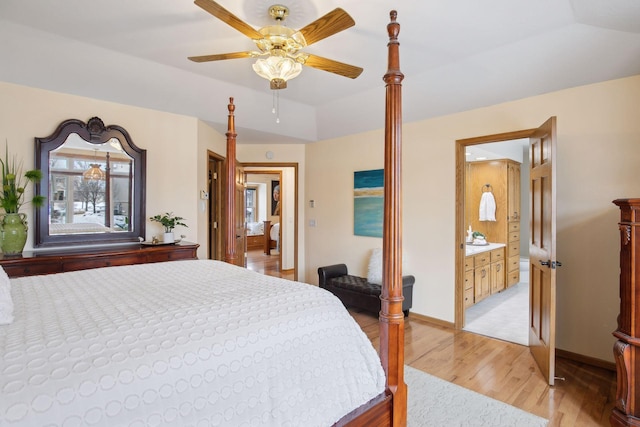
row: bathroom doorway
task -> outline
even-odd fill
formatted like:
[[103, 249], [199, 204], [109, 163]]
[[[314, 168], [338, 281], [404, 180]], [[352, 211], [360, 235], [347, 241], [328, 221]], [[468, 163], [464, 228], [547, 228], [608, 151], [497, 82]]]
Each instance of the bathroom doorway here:
[[[488, 255], [490, 249], [503, 248], [504, 260], [500, 263], [489, 263], [485, 266], [475, 266], [475, 270], [464, 272], [472, 277], [497, 269], [508, 269], [503, 289], [491, 291], [480, 299], [465, 304], [463, 330], [523, 345], [528, 345], [529, 281], [529, 260], [528, 256], [529, 226], [529, 138], [522, 138], [495, 142], [490, 142], [465, 147], [465, 164], [463, 181], [465, 185], [465, 225], [474, 224], [473, 231], [487, 233], [487, 246], [483, 247], [481, 242], [474, 246], [473, 239], [465, 248], [466, 259], [481, 258], [484, 254]], [[515, 164], [519, 173], [517, 189], [519, 228], [518, 232], [509, 236], [518, 235], [518, 242], [511, 241], [505, 230], [496, 241], [495, 232], [486, 232], [497, 225], [503, 226], [504, 218], [498, 218], [497, 223], [479, 222], [469, 216], [482, 216], [482, 204], [478, 205], [480, 192], [490, 192], [501, 213], [504, 211], [508, 196], [514, 196], [498, 187], [492, 192], [491, 179], [470, 172], [475, 161], [475, 166], [489, 166], [494, 163], [498, 169], [507, 164]], [[513, 245], [517, 245], [517, 251], [514, 255]], [[475, 298], [466, 294], [465, 298]], [[472, 197], [468, 194], [473, 194], [478, 197]]]

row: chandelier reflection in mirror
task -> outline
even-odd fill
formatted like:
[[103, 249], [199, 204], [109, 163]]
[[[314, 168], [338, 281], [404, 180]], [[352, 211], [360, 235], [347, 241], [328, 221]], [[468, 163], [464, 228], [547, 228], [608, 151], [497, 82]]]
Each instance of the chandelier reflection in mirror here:
[[[97, 163], [91, 163], [89, 168], [83, 174], [83, 179], [90, 181], [103, 181], [107, 178], [105, 172], [101, 169], [101, 165]], [[95, 157], [97, 160], [97, 153], [98, 149], [95, 149]]]

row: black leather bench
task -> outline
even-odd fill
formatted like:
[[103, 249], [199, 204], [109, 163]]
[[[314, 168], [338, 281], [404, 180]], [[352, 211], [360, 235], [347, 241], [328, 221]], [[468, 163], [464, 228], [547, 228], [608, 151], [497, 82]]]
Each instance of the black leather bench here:
[[[338, 297], [347, 308], [352, 307], [372, 312], [378, 314], [381, 308], [381, 285], [377, 284], [371, 283], [365, 278], [348, 274], [347, 266], [343, 263], [318, 268], [319, 282], [320, 287], [328, 290]], [[402, 310], [407, 317], [412, 306], [412, 292], [415, 279], [413, 275], [407, 275], [402, 277], [404, 300], [402, 306]]]

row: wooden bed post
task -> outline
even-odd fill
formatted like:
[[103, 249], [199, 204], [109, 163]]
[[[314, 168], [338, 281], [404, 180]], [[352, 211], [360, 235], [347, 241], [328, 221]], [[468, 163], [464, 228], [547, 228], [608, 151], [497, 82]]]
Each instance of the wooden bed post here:
[[235, 123], [234, 116], [235, 106], [233, 103], [233, 97], [230, 97], [228, 107], [228, 130], [226, 133], [227, 138], [226, 153], [226, 195], [225, 199], [226, 203], [225, 208], [226, 220], [224, 221], [225, 225], [225, 262], [232, 264], [236, 264], [236, 245], [235, 226], [236, 210], [235, 212], [236, 202], [236, 140]]
[[399, 68], [399, 46], [398, 37], [400, 26], [396, 21], [397, 12], [393, 9], [390, 13], [391, 22], [386, 26], [389, 35], [388, 50], [388, 69], [383, 78], [386, 84], [384, 184], [383, 260], [383, 283], [381, 296], [380, 327], [380, 356], [387, 378], [387, 388], [393, 394], [392, 419], [392, 426], [405, 426], [407, 421], [407, 387], [404, 381], [404, 315], [402, 311], [403, 292], [402, 283], [402, 233], [401, 148], [402, 113], [401, 104], [401, 83], [404, 77]]

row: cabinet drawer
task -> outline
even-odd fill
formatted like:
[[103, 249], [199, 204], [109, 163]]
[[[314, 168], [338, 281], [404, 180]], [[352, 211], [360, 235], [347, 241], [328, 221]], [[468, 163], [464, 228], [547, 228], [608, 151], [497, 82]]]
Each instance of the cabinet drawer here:
[[147, 257], [147, 262], [151, 263], [158, 262], [171, 261], [182, 260], [195, 259], [197, 258], [195, 250], [192, 250], [188, 248], [176, 248], [176, 250], [167, 252], [157, 252], [149, 253]]
[[508, 257], [507, 270], [510, 271], [519, 270], [520, 266], [520, 259], [519, 255], [514, 256]]
[[474, 256], [474, 260], [475, 268], [488, 264], [490, 261], [490, 252], [486, 252]]
[[508, 223], [508, 232], [519, 231], [520, 231], [520, 223], [515, 221]]
[[518, 231], [510, 231], [508, 235], [508, 242], [519, 242], [520, 238], [520, 232]]
[[472, 256], [467, 256], [469, 257], [465, 257], [465, 271], [473, 270], [474, 268], [474, 257]]
[[474, 292], [473, 287], [465, 290], [464, 295], [464, 305], [466, 309], [474, 304]]
[[105, 256], [77, 259], [64, 260], [62, 263], [62, 270], [63, 272], [82, 270], [92, 268], [99, 268], [104, 267], [128, 265], [141, 263], [142, 261], [129, 255], [118, 255], [116, 256]]
[[497, 261], [504, 260], [505, 257], [504, 252], [504, 248], [499, 248], [501, 249], [496, 249], [490, 252], [490, 262], [493, 263]]
[[520, 274], [519, 270], [514, 271], [508, 272], [507, 279], [507, 287], [509, 287], [516, 284], [520, 281]]
[[464, 279], [464, 287], [465, 291], [469, 290], [469, 289], [473, 290], [474, 284], [474, 272], [475, 271], [472, 270], [465, 272]]
[[508, 257], [517, 256], [519, 256], [520, 252], [520, 246], [519, 242], [510, 242], [508, 245]]
[[57, 260], [50, 262], [42, 262], [42, 261], [30, 263], [3, 264], [2, 267], [6, 273], [10, 278], [17, 277], [37, 275], [55, 273], [62, 272], [60, 264]]

